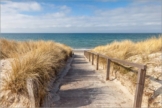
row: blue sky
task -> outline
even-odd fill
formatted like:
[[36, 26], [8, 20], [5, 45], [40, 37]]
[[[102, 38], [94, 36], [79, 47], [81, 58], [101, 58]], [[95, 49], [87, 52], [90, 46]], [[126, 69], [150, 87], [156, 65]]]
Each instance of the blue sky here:
[[27, 0], [29, 1], [23, 0], [1, 0], [1, 32], [10, 32], [41, 33], [41, 32], [46, 33], [133, 33], [148, 33], [150, 32], [161, 33], [161, 24], [162, 24], [161, 20], [162, 14], [161, 16], [162, 10], [161, 1], [159, 0], [154, 1], [150, 0]]

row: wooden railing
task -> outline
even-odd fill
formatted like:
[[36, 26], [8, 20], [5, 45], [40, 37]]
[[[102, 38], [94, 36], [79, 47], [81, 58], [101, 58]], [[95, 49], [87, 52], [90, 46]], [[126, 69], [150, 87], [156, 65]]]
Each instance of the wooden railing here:
[[138, 68], [138, 73], [137, 82], [135, 94], [134, 100], [134, 104], [133, 107], [136, 108], [141, 108], [142, 100], [143, 91], [144, 87], [146, 72], [146, 65], [139, 64], [130, 62], [129, 61], [121, 60], [109, 57], [95, 52], [89, 51], [84, 51], [84, 55], [88, 60], [92, 62], [92, 66], [94, 63], [94, 56], [96, 56], [96, 70], [100, 69], [99, 68], [99, 58], [101, 57], [107, 60], [106, 73], [106, 80], [109, 80], [110, 68], [110, 64], [111, 62], [118, 63], [125, 66], [129, 66]]

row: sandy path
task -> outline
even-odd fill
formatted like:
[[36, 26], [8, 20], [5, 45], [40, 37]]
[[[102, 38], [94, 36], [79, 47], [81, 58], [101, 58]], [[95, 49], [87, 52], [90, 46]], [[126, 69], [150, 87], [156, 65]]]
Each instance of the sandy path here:
[[100, 73], [96, 71], [95, 70], [94, 66], [93, 66], [89, 63], [88, 63], [80, 51], [79, 53], [75, 53], [73, 61], [71, 65], [71, 68], [67, 74], [64, 78], [62, 82], [62, 86], [61, 86], [59, 94], [60, 96], [60, 100], [58, 101], [53, 103], [52, 107], [81, 107], [90, 108], [94, 107], [98, 108], [105, 107], [132, 107], [133, 105], [132, 99], [131, 99], [125, 94], [123, 92], [117, 84], [112, 81], [105, 81], [103, 78], [103, 74]]

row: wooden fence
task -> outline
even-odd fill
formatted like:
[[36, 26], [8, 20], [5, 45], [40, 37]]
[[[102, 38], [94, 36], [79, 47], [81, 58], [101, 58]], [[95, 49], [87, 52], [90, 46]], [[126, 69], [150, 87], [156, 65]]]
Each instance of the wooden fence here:
[[99, 58], [101, 57], [107, 60], [106, 73], [106, 80], [109, 80], [110, 68], [110, 64], [111, 62], [118, 63], [122, 65], [135, 67], [138, 68], [138, 73], [137, 82], [135, 94], [134, 100], [134, 104], [133, 107], [136, 108], [141, 108], [142, 100], [143, 91], [144, 87], [146, 72], [146, 65], [139, 64], [130, 62], [129, 61], [121, 60], [113, 58], [100, 54], [96, 53], [97, 52], [88, 51], [84, 51], [84, 54], [87, 59], [92, 62], [92, 66], [94, 63], [94, 56], [96, 56], [96, 70], [100, 69], [99, 68]]

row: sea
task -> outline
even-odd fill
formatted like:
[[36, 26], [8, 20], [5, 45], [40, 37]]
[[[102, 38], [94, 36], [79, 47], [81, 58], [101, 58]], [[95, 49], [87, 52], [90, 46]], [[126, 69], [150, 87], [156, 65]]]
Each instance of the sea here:
[[149, 38], [154, 37], [159, 37], [160, 33], [0, 33], [0, 38], [4, 38], [14, 40], [20, 41], [37, 40], [46, 40], [44, 41], [52, 40], [56, 42], [59, 42], [67, 45], [73, 48], [74, 49], [91, 49], [97, 46], [104, 45], [106, 45], [115, 41], [131, 40], [131, 41], [135, 42], [142, 41]]

